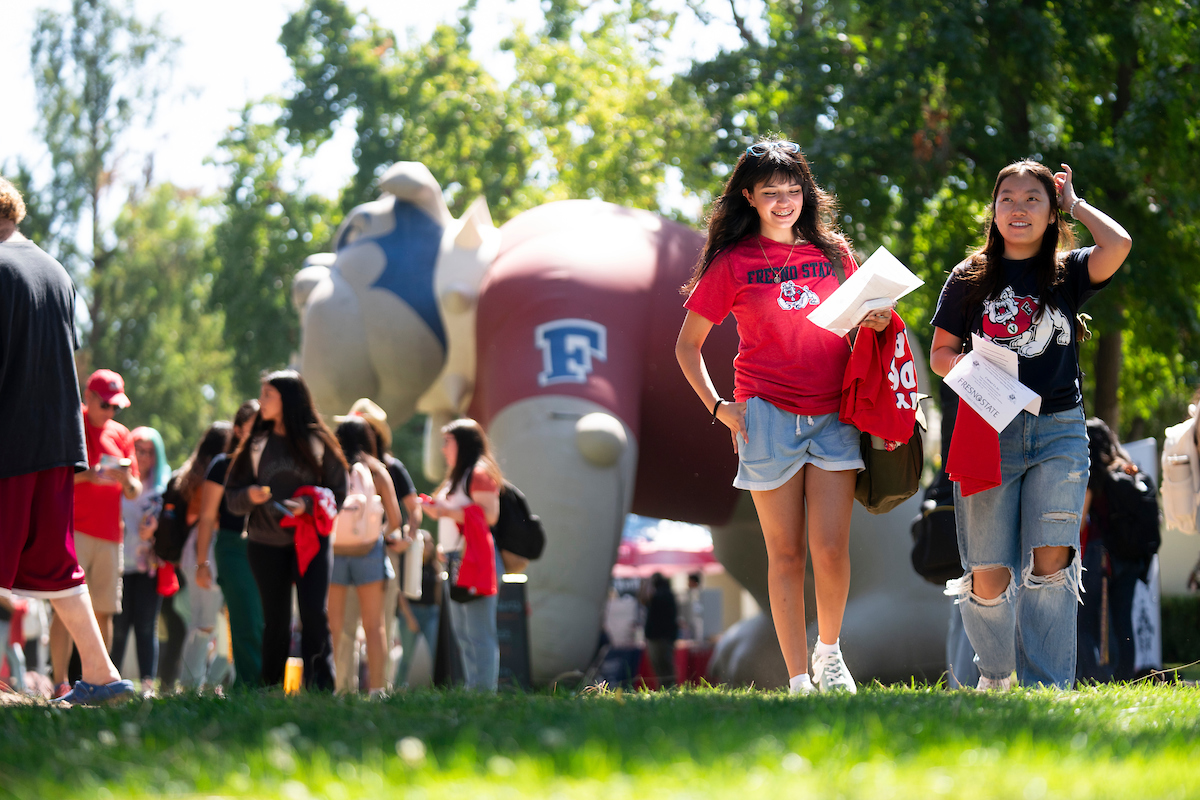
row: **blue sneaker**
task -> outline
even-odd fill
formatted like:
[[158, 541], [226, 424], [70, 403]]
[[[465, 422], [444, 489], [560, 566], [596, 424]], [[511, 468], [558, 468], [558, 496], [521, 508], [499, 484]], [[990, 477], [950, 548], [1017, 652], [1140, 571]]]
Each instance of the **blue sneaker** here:
[[92, 684], [79, 680], [75, 684], [71, 691], [51, 702], [56, 705], [83, 705], [87, 706], [98, 705], [124, 700], [131, 699], [136, 696], [133, 683], [128, 680], [120, 680], [102, 685]]

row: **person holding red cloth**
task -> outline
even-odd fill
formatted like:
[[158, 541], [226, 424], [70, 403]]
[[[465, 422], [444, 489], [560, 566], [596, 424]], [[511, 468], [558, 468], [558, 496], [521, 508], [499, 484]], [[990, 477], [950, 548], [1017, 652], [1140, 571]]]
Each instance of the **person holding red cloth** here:
[[[740, 156], [720, 197], [713, 203], [706, 246], [687, 286], [687, 313], [675, 348], [682, 372], [707, 409], [729, 429], [740, 464], [733, 486], [751, 491], [765, 539], [771, 612], [794, 694], [839, 690], [854, 693], [857, 688], [841, 654], [840, 634], [850, 583], [849, 529], [857, 474], [863, 467], [858, 429], [839, 420], [843, 384], [851, 352], [850, 342], [812, 323], [807, 316], [839, 287], [837, 263], [847, 277], [857, 268], [848, 244], [831, 221], [836, 218], [834, 199], [816, 184], [800, 147], [793, 142], [768, 139], [753, 144]], [[712, 328], [733, 313], [739, 334], [733, 403], [717, 394], [700, 351]], [[819, 637], [812, 656], [813, 676], [809, 677], [804, 598], [805, 570], [809, 549], [813, 557]], [[862, 327], [883, 331], [893, 316], [889, 308], [870, 313]]]
[[[947, 594], [956, 597], [980, 673], [979, 690], [1007, 690], [1013, 686], [1013, 672], [1022, 686], [1042, 685], [1070, 689], [1075, 677], [1080, 568], [1080, 525], [1088, 476], [1088, 440], [1083, 409], [1075, 316], [1083, 302], [1109, 282], [1130, 251], [1133, 242], [1121, 225], [1076, 195], [1070, 166], [1055, 174], [1037, 161], [1023, 160], [1002, 168], [994, 185], [985, 244], [953, 270], [942, 291], [934, 318], [930, 365], [943, 378], [969, 350], [972, 332], [1017, 352], [1019, 380], [1041, 397], [1040, 414], [1021, 411], [998, 436], [967, 404], [960, 404], [946, 468], [953, 478], [969, 479], [955, 484], [955, 510], [964, 577], [947, 583]], [[1096, 245], [1073, 250], [1074, 235], [1066, 214], [1085, 224]], [[988, 452], [993, 463], [981, 463]]]
[[292, 369], [266, 374], [261, 385], [258, 413], [250, 436], [241, 442], [231, 459], [225, 486], [225, 499], [229, 513], [235, 516], [247, 515], [247, 557], [261, 597], [264, 623], [262, 638], [262, 683], [268, 687], [282, 685], [291, 640], [292, 588], [294, 584], [302, 629], [301, 640], [305, 687], [331, 692], [335, 689], [333, 650], [327, 612], [327, 603], [333, 565], [332, 549], [328, 534], [312, 536], [308, 523], [300, 530], [280, 524], [286, 518], [313, 515], [322, 499], [310, 487], [323, 487], [333, 492], [333, 515], [345, 500], [347, 488], [347, 464], [337, 439], [321, 419], [304, 379]]

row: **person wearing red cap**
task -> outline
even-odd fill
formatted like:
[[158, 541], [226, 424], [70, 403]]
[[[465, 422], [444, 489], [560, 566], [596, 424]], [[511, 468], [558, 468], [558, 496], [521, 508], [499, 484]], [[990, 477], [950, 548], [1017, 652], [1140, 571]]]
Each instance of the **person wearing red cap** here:
[[88, 705], [134, 695], [132, 682], [122, 680], [110, 658], [95, 618], [83, 570], [77, 561], [72, 540], [73, 475], [87, 469], [85, 438], [74, 359], [78, 343], [75, 328], [75, 289], [65, 269], [16, 229], [26, 212], [22, 198], [13, 185], [0, 177], [0, 329], [6, 332], [0, 339], [0, 561], [0, 597], [16, 595], [50, 600], [57, 622], [78, 644], [83, 678], [59, 702]]
[[[96, 618], [106, 647], [111, 644], [113, 616], [120, 613], [123, 566], [123, 525], [121, 513], [121, 498], [135, 499], [141, 491], [132, 435], [128, 429], [114, 419], [117, 411], [130, 406], [122, 377], [110, 369], [97, 369], [88, 379], [83, 395], [83, 411], [88, 470], [75, 474], [74, 525], [75, 552], [86, 578]], [[66, 629], [56, 617], [50, 630], [50, 648], [53, 676], [56, 686], [65, 680], [70, 650], [70, 641]]]

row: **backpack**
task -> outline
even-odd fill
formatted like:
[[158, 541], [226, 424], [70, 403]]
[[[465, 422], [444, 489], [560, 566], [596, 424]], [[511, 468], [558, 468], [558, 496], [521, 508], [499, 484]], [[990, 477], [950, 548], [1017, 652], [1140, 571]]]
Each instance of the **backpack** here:
[[526, 498], [516, 486], [505, 479], [500, 494], [500, 506], [498, 519], [492, 530], [496, 546], [503, 551], [507, 551], [524, 559], [533, 560], [540, 558], [546, 542], [546, 535], [539, 517], [531, 513]]
[[381, 497], [375, 491], [374, 480], [369, 468], [360, 461], [351, 465], [347, 486], [347, 494], [335, 520], [332, 536], [335, 555], [358, 556], [365, 555], [374, 547], [382, 531], [384, 508]]
[[1156, 490], [1144, 473], [1137, 472], [1130, 476], [1120, 469], [1107, 473], [1101, 481], [1107, 508], [1107, 517], [1102, 526], [1105, 547], [1114, 557], [1131, 562], [1147, 562], [1158, 550], [1161, 544], [1160, 517]]
[[1200, 454], [1197, 447], [1196, 428], [1196, 413], [1193, 407], [1192, 415], [1188, 420], [1166, 429], [1161, 461], [1162, 479], [1162, 510], [1166, 527], [1188, 534], [1197, 534], [1197, 506], [1200, 499]]
[[928, 582], [942, 586], [948, 581], [961, 578], [964, 573], [959, 552], [953, 494], [953, 485], [943, 471], [934, 482], [926, 489], [920, 513], [912, 522], [911, 531], [913, 542], [911, 561], [914, 571]]
[[162, 507], [154, 540], [154, 552], [162, 561], [178, 563], [190, 530], [187, 520], [188, 501], [177, 488], [179, 474], [177, 470], [170, 478], [162, 496]]

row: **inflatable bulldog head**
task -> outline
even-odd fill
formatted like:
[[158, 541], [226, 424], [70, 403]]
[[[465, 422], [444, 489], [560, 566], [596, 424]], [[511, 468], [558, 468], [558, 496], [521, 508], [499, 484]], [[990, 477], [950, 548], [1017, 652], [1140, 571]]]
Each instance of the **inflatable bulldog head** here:
[[483, 198], [477, 199], [460, 219], [452, 219], [436, 180], [423, 164], [403, 161], [390, 167], [379, 182], [383, 197], [352, 209], [336, 233], [334, 252], [311, 256], [293, 281], [293, 301], [301, 315], [302, 339], [299, 365], [318, 405], [326, 413], [341, 413], [360, 397], [372, 397], [387, 413], [394, 426], [420, 410], [443, 419], [465, 411], [474, 386], [474, 315], [480, 280], [496, 254], [500, 241]]

